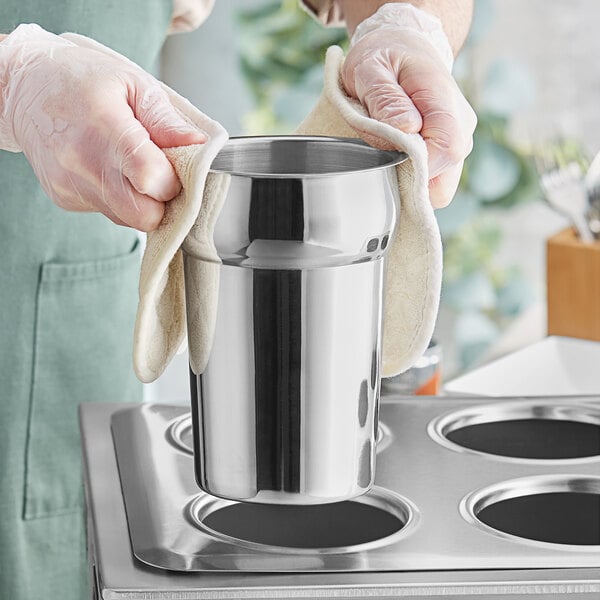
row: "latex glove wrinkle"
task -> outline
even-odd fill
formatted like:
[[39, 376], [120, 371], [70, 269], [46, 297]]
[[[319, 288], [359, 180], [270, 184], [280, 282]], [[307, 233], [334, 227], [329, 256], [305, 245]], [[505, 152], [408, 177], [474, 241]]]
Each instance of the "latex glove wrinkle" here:
[[[465, 159], [472, 149], [472, 139], [477, 117], [450, 73], [451, 62], [448, 58], [449, 47], [435, 47], [444, 39], [441, 27], [437, 30], [436, 20], [418, 11], [420, 19], [413, 19], [416, 9], [403, 3], [389, 3], [380, 9], [384, 18], [376, 14], [362, 30], [358, 28], [342, 69], [342, 82], [348, 94], [361, 102], [372, 117], [407, 133], [419, 133], [427, 144], [430, 185], [430, 200], [435, 208], [446, 206], [451, 200], [457, 188]], [[383, 148], [390, 146], [386, 140], [366, 139], [370, 143]], [[397, 24], [391, 19], [396, 12], [399, 16]], [[399, 17], [409, 16], [408, 24]]]
[[176, 196], [181, 186], [173, 168], [160, 148], [203, 143], [207, 137], [176, 111], [158, 81], [136, 65], [118, 55], [107, 55], [89, 48], [82, 47], [33, 25], [22, 25], [0, 44], [0, 78], [3, 82], [0, 104], [0, 148], [24, 152], [44, 190], [57, 205], [68, 210], [101, 212], [116, 223], [147, 231], [155, 229], [163, 218], [164, 202]]

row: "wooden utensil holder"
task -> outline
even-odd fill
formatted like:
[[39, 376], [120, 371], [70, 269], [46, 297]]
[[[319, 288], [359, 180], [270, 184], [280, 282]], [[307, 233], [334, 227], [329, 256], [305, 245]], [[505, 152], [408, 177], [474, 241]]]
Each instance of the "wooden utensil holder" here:
[[593, 243], [582, 243], [573, 229], [569, 227], [547, 240], [547, 305], [548, 335], [565, 336], [600, 341], [600, 241]]

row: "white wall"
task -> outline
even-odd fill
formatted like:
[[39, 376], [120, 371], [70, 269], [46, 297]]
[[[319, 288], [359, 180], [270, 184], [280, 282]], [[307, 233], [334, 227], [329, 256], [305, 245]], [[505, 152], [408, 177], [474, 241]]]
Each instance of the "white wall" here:
[[600, 150], [600, 2], [593, 0], [493, 0], [490, 4], [496, 20], [479, 45], [478, 60], [480, 68], [495, 57], [502, 55], [515, 57], [530, 69], [537, 87], [537, 98], [533, 105], [522, 111], [515, 120], [513, 129], [516, 136], [525, 140], [531, 131], [534, 137], [542, 140], [553, 134], [558, 133], [579, 138], [585, 142], [591, 152]]

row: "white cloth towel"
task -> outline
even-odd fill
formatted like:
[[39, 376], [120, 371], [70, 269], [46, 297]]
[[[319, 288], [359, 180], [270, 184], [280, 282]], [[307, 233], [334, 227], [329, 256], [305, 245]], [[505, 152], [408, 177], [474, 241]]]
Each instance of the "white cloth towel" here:
[[[188, 342], [196, 361], [193, 367], [196, 372], [202, 372], [210, 352], [215, 321], [218, 286], [219, 260], [212, 242], [212, 229], [226, 191], [228, 176], [207, 173], [212, 161], [229, 137], [222, 126], [202, 113], [188, 101], [164, 85], [174, 108], [208, 135], [206, 144], [164, 150], [183, 184], [180, 195], [167, 204], [163, 221], [157, 230], [149, 234], [141, 268], [139, 291], [140, 296], [135, 329], [133, 355], [134, 369], [140, 381], [151, 382], [160, 376], [186, 337], [186, 314], [181, 245], [185, 242], [194, 253], [207, 261], [195, 275], [196, 292], [186, 308], [196, 334]], [[438, 227], [428, 196], [427, 150], [423, 139], [417, 134], [405, 134], [385, 124], [369, 118], [360, 103], [346, 95], [339, 75], [344, 58], [340, 47], [331, 47], [327, 52], [324, 90], [315, 108], [299, 127], [297, 134], [355, 137], [406, 152], [410, 159], [397, 166], [400, 197], [399, 221], [387, 257], [383, 337], [383, 376], [393, 376], [410, 368], [424, 352], [432, 336], [439, 304], [442, 269], [442, 246]], [[114, 51], [88, 38], [74, 34], [62, 34], [75, 43], [110, 54]]]
[[[195, 240], [190, 238], [193, 249], [209, 262], [203, 267], [197, 293], [188, 309], [199, 334], [187, 342], [194, 347], [201, 371], [207, 359], [213, 333], [218, 285], [218, 257], [212, 243], [212, 226], [218, 214], [227, 178], [208, 173], [211, 163], [228, 138], [226, 130], [217, 122], [205, 115], [188, 101], [166, 85], [161, 84], [175, 109], [185, 118], [206, 134], [207, 140], [204, 144], [165, 149], [165, 153], [173, 165], [183, 187], [178, 196], [166, 204], [164, 217], [158, 229], [149, 233], [141, 267], [139, 286], [139, 301], [134, 334], [133, 365], [137, 376], [143, 382], [150, 383], [160, 376], [184, 341], [186, 334], [186, 309], [181, 246], [189, 232], [194, 228]], [[129, 61], [111, 49], [87, 37], [71, 33], [66, 33], [62, 36], [80, 46], [85, 47]]]
[[[210, 136], [205, 145], [165, 150], [182, 182], [182, 190], [179, 196], [169, 203], [165, 219], [157, 231], [149, 235], [140, 278], [140, 296], [134, 344], [134, 365], [138, 377], [145, 382], [153, 381], [161, 374], [183, 341], [186, 328], [182, 257], [180, 247], [184, 240], [187, 248], [206, 260], [194, 275], [195, 292], [189, 300], [187, 313], [195, 333], [188, 341], [195, 362], [192, 366], [196, 372], [202, 372], [210, 354], [218, 293], [219, 260], [213, 245], [211, 232], [227, 187], [228, 177], [214, 174], [207, 175], [210, 163], [226, 140], [226, 132], [219, 126], [176, 95], [172, 97], [173, 104]], [[296, 131], [300, 134], [357, 137], [406, 152], [410, 159], [397, 166], [400, 196], [399, 221], [386, 258], [386, 277], [384, 301], [383, 350], [383, 376], [392, 376], [407, 370], [422, 356], [432, 336], [438, 309], [442, 274], [442, 250], [440, 234], [428, 194], [427, 150], [423, 139], [417, 134], [410, 135], [370, 118], [359, 102], [347, 96], [341, 83], [340, 72], [344, 57], [340, 48], [332, 46], [327, 53], [324, 90], [315, 108]], [[197, 221], [191, 236], [186, 236]]]
[[197, 361], [192, 366], [196, 372], [202, 372], [208, 359], [216, 317], [216, 304], [218, 293], [219, 259], [212, 241], [212, 231], [230, 177], [208, 173], [211, 163], [228, 136], [220, 125], [197, 112], [195, 118], [190, 112], [184, 113], [210, 136], [206, 144], [166, 149], [165, 153], [174, 166], [182, 184], [182, 191], [165, 206], [165, 215], [158, 229], [149, 233], [141, 267], [139, 287], [139, 301], [134, 334], [133, 363], [136, 374], [141, 381], [150, 383], [160, 376], [186, 338], [186, 305], [184, 285], [183, 257], [181, 247], [184, 243], [194, 254], [203, 258], [205, 262], [197, 261], [195, 275], [192, 282], [194, 293], [190, 295], [187, 313], [195, 334], [188, 339], [190, 354]]
[[[165, 216], [158, 229], [149, 234], [141, 268], [139, 291], [140, 295], [135, 331], [133, 356], [135, 372], [142, 382], [151, 382], [160, 376], [186, 337], [186, 314], [181, 245], [206, 261], [193, 278], [196, 291], [188, 304], [187, 314], [196, 333], [188, 342], [196, 362], [192, 368], [201, 373], [209, 356], [215, 322], [218, 291], [219, 260], [212, 241], [212, 229], [226, 191], [229, 177], [208, 172], [213, 159], [227, 140], [227, 133], [220, 124], [209, 118], [168, 87], [164, 86], [175, 108], [208, 135], [206, 144], [164, 150], [183, 184], [180, 194], [166, 205]], [[432, 335], [438, 308], [442, 274], [442, 250], [439, 230], [428, 196], [427, 152], [423, 139], [418, 135], [408, 135], [368, 117], [360, 103], [345, 94], [340, 77], [343, 53], [339, 47], [331, 47], [327, 53], [324, 91], [316, 107], [300, 126], [297, 133], [361, 138], [406, 152], [410, 159], [397, 166], [400, 197], [399, 223], [388, 251], [384, 302], [383, 375], [390, 376], [405, 371], [423, 354]], [[113, 51], [83, 36], [67, 34], [75, 43], [109, 53]]]
[[425, 142], [419, 134], [407, 134], [369, 117], [360, 103], [346, 95], [340, 75], [344, 58], [342, 50], [336, 46], [329, 48], [326, 58], [324, 90], [315, 108], [297, 129], [297, 133], [304, 134], [354, 137], [358, 135], [366, 141], [380, 147], [393, 148], [406, 152], [410, 159], [397, 166], [400, 198], [399, 220], [386, 259], [386, 276], [384, 296], [383, 339], [383, 377], [393, 376], [408, 369], [422, 356], [432, 336], [439, 306], [442, 271], [442, 245], [438, 226], [429, 200], [427, 154]]

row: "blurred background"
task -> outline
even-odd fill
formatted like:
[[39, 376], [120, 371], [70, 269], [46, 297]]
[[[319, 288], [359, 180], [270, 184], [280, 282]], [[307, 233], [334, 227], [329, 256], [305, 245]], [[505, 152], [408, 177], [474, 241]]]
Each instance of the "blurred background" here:
[[[545, 239], [568, 225], [567, 220], [549, 208], [542, 198], [536, 169], [548, 155], [579, 162], [585, 167], [600, 148], [600, 69], [597, 65], [600, 38], [594, 27], [600, 17], [600, 3], [595, 0], [475, 0], [475, 15], [470, 36], [454, 67], [454, 74], [477, 113], [479, 121], [473, 151], [466, 164], [459, 192], [450, 207], [436, 211], [444, 243], [445, 258], [442, 303], [435, 336], [443, 351], [444, 380], [543, 338], [546, 334], [545, 291]], [[247, 0], [242, 3], [219, 0], [208, 21], [196, 32], [172, 36], [165, 45], [160, 68], [163, 80], [228, 129], [230, 135], [290, 133], [313, 106], [321, 90], [324, 51], [330, 44], [348, 44], [344, 29], [324, 29], [302, 11], [295, 0]], [[155, 399], [187, 403], [187, 357], [181, 354], [149, 393]]]

